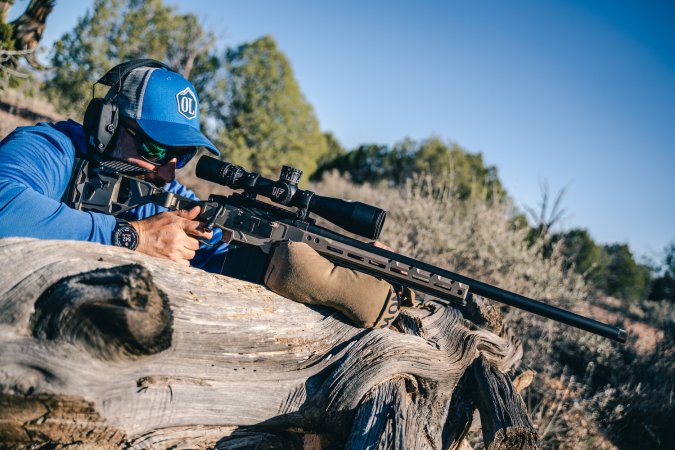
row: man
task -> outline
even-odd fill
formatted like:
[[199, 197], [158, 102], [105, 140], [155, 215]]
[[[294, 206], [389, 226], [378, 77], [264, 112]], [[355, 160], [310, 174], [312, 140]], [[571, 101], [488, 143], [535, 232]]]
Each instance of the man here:
[[[197, 196], [175, 180], [175, 170], [183, 167], [202, 147], [219, 156], [219, 151], [200, 131], [198, 96], [191, 83], [161, 63], [151, 60], [135, 60], [116, 66], [98, 82], [112, 87], [105, 98], [94, 98], [87, 108], [83, 125], [70, 121], [18, 128], [0, 143], [0, 237], [19, 236], [49, 239], [83, 240], [108, 245], [116, 245], [219, 274], [227, 253], [227, 244], [220, 243], [220, 230], [206, 231], [197, 219], [200, 211], [198, 207], [188, 211], [169, 211], [154, 204], [147, 204], [127, 212], [124, 218], [88, 211], [75, 210], [69, 202], [77, 179], [88, 174], [91, 167], [113, 161], [144, 172], [140, 177], [168, 191], [196, 200]], [[293, 300], [332, 307], [342, 312], [359, 326], [376, 327], [388, 324], [398, 312], [399, 299], [388, 284], [375, 278], [342, 268], [337, 268], [304, 244], [285, 243], [273, 254], [265, 283], [273, 290]], [[212, 245], [200, 245], [200, 240], [210, 240]]]

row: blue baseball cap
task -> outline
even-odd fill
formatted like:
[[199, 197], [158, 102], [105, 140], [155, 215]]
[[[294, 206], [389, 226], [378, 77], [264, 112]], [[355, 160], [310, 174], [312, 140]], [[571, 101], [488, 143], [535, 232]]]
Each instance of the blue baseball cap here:
[[168, 147], [189, 146], [204, 147], [219, 157], [220, 152], [211, 141], [204, 136], [200, 129], [200, 114], [198, 97], [193, 85], [179, 74], [162, 68], [141, 67], [133, 70], [126, 76], [119, 95], [118, 102], [120, 116], [134, 120], [149, 138]]

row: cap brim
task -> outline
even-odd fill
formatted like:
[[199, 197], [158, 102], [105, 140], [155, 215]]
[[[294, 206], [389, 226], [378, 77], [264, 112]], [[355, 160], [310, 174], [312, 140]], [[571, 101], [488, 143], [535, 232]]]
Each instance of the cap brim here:
[[209, 140], [199, 131], [188, 125], [160, 121], [139, 119], [135, 121], [140, 127], [150, 138], [159, 143], [168, 146], [178, 147], [195, 146], [206, 148], [217, 156], [220, 156], [220, 152], [210, 140]]

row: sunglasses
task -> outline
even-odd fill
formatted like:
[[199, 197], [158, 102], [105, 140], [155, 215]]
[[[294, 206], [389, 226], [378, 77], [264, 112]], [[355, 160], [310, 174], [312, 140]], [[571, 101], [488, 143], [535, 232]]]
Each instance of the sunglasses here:
[[156, 166], [161, 166], [176, 158], [176, 168], [178, 169], [183, 167], [197, 154], [197, 147], [169, 147], [155, 142], [143, 133], [126, 126], [128, 132], [135, 138], [139, 145], [138, 152], [140, 157], [144, 160]]

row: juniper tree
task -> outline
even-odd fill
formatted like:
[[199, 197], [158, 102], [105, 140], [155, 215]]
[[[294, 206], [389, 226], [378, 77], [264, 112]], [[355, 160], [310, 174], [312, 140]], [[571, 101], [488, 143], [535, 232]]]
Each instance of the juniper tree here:
[[226, 51], [225, 68], [228, 74], [228, 112], [224, 119], [225, 126], [221, 131], [219, 138], [224, 158], [266, 175], [275, 175], [282, 164], [292, 165], [310, 175], [316, 168], [318, 161], [327, 151], [326, 139], [320, 131], [318, 120], [311, 105], [304, 96], [295, 78], [289, 61], [279, 49], [270, 35]]

